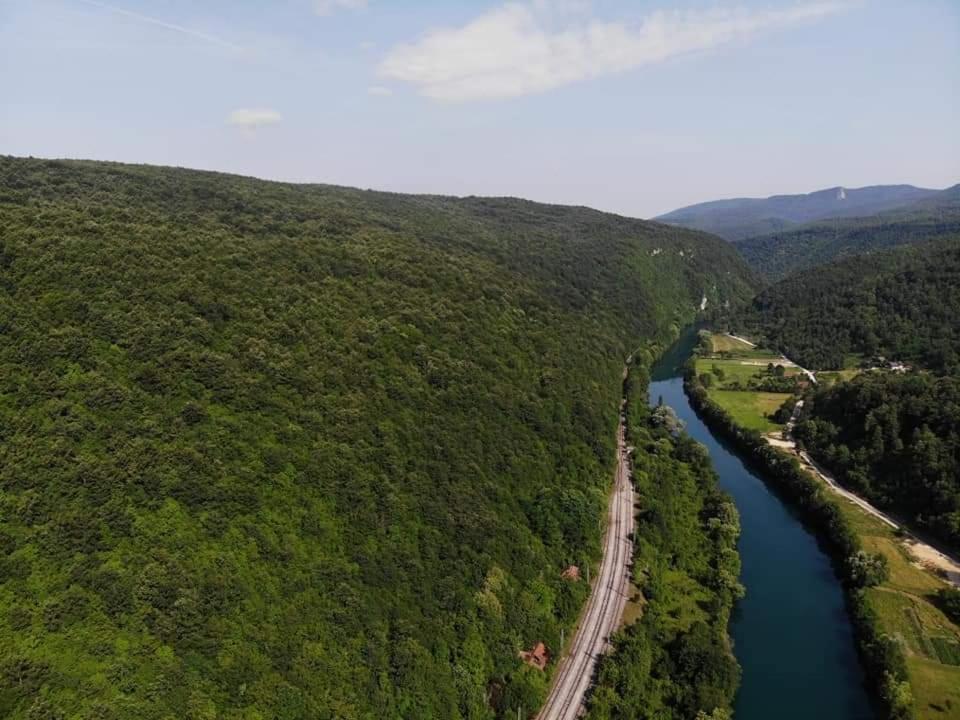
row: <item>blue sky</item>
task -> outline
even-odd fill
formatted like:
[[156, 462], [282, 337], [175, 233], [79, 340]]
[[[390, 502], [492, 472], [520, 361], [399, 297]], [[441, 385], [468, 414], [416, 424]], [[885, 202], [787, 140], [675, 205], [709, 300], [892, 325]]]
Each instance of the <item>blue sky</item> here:
[[954, 0], [771, 0], [767, 2], [567, 0], [501, 2], [349, 0], [284, 0], [277, 2], [157, 0], [0, 0], [0, 154], [77, 157], [188, 166], [287, 180], [325, 182], [408, 192], [501, 195], [592, 206], [642, 218], [701, 200], [900, 182], [940, 188], [960, 181], [960, 4]]

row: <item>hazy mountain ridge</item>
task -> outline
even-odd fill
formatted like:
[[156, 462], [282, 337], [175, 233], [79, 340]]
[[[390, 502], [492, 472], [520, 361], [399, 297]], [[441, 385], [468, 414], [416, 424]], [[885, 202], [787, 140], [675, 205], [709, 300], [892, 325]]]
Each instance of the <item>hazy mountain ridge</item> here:
[[771, 196], [767, 198], [742, 198], [705, 202], [681, 208], [653, 218], [658, 221], [713, 233], [735, 243], [747, 238], [788, 229], [795, 225], [828, 218], [868, 215], [903, 206], [934, 195], [940, 191], [905, 185], [880, 185], [851, 189], [838, 186], [805, 194]]
[[944, 236], [960, 232], [960, 184], [903, 207], [864, 217], [842, 218], [815, 222], [781, 232], [745, 239], [736, 244], [737, 249], [756, 272], [772, 282], [791, 274], [846, 257], [902, 245], [925, 242]]

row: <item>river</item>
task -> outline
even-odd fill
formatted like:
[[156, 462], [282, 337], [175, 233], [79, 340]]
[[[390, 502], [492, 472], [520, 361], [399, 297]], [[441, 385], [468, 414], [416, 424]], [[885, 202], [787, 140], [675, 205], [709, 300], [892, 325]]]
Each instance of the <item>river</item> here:
[[662, 398], [686, 424], [687, 433], [707, 447], [723, 489], [733, 497], [741, 517], [742, 533], [739, 544], [746, 597], [737, 604], [730, 627], [735, 653], [744, 673], [735, 703], [735, 720], [872, 720], [875, 715], [864, 686], [843, 594], [828, 557], [798, 519], [730, 447], [720, 441], [698, 418], [686, 399], [678, 366], [689, 356], [696, 336], [689, 330], [665, 355], [653, 370], [649, 401], [655, 404]]

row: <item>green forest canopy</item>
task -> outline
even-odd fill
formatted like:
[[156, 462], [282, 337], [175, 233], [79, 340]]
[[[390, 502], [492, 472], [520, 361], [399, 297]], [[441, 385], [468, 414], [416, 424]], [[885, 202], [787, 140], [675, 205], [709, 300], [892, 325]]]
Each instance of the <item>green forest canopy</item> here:
[[736, 331], [757, 337], [801, 364], [816, 369], [840, 369], [849, 354], [882, 355], [889, 359], [914, 362], [942, 373], [960, 370], [960, 233], [929, 242], [848, 258], [790, 276], [761, 292], [750, 304], [733, 312], [728, 324]]
[[955, 548], [960, 548], [960, 380], [956, 377], [938, 377], [925, 373], [898, 374], [886, 373], [865, 373], [850, 381], [819, 390], [805, 403], [803, 421], [798, 424], [796, 433], [815, 456], [835, 471], [843, 483], [881, 507], [893, 510], [913, 525], [926, 529]]
[[325, 186], [297, 186], [194, 171], [101, 163], [28, 160], [0, 157], [0, 645], [0, 715], [8, 717], [197, 718], [483, 718], [542, 696], [544, 679], [518, 663], [517, 651], [541, 639], [555, 648], [561, 626], [569, 627], [585, 594], [583, 585], [559, 580], [563, 566], [597, 557], [599, 518], [610, 478], [622, 359], [636, 344], [660, 338], [692, 318], [704, 294], [713, 306], [750, 297], [748, 273], [732, 248], [711, 236], [577, 208], [548, 206], [518, 200], [405, 196]]

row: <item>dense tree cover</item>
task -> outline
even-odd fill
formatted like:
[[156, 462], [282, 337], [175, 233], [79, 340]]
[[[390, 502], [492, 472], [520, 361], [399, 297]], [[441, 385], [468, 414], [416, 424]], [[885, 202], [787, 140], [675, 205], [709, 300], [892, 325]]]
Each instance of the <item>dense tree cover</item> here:
[[909, 720], [913, 715], [913, 697], [902, 646], [898, 640], [882, 632], [877, 612], [864, 591], [888, 571], [886, 559], [864, 551], [859, 537], [824, 485], [803, 469], [796, 458], [779, 450], [768, 443], [760, 432], [738, 426], [733, 417], [711, 399], [706, 388], [701, 386], [692, 362], [685, 376], [684, 388], [694, 409], [712, 429], [733, 444], [783, 498], [800, 513], [806, 525], [814, 531], [831, 557], [842, 578], [860, 655], [869, 680], [875, 689], [884, 717], [888, 720]]
[[599, 552], [597, 524], [611, 477], [622, 357], [640, 341], [664, 335], [693, 315], [704, 293], [716, 305], [747, 294], [743, 264], [720, 239], [576, 208], [551, 207], [516, 200], [413, 197], [322, 186], [297, 186], [174, 169], [0, 158], [0, 649], [0, 716], [15, 718], [484, 718], [541, 698], [547, 677], [520, 664], [516, 652], [541, 639], [553, 648], [585, 598], [585, 585], [559, 579], [566, 563], [588, 564]]
[[899, 374], [871, 372], [862, 374], [850, 381], [818, 390], [805, 403], [795, 434], [815, 457], [836, 473], [839, 481], [879, 506], [895, 511], [912, 524], [925, 528], [956, 547], [960, 547], [960, 380], [956, 377], [937, 377], [924, 373]]
[[635, 448], [633, 462], [639, 510], [634, 540], [633, 582], [643, 596], [643, 617], [625, 629], [615, 641], [615, 653], [601, 660], [597, 685], [591, 697], [588, 719], [597, 720], [612, 718], [668, 720], [694, 718], [700, 713], [717, 720], [728, 716], [739, 679], [739, 668], [730, 648], [727, 627], [732, 604], [744, 592], [738, 581], [740, 567], [736, 544], [740, 530], [738, 513], [731, 499], [719, 490], [707, 451], [683, 432], [667, 408], [648, 409], [644, 373], [638, 368], [631, 376], [628, 388], [628, 435]]
[[818, 369], [843, 368], [846, 356], [855, 353], [917, 363], [940, 372], [956, 372], [960, 364], [960, 234], [927, 243], [844, 259], [837, 263], [792, 275], [761, 292], [748, 306], [734, 311], [725, 321], [737, 332], [754, 335], [801, 364]]
[[943, 588], [938, 591], [938, 599], [945, 613], [956, 623], [960, 624], [960, 589], [952, 587], [948, 588]]
[[921, 243], [947, 235], [960, 235], [960, 184], [906, 207], [877, 214], [821, 221], [780, 231], [748, 238], [737, 244], [737, 248], [752, 268], [769, 281], [773, 282], [795, 273], [849, 257], [902, 245]]
[[871, 215], [928, 199], [936, 199], [942, 191], [914, 187], [907, 185], [888, 185], [851, 189], [836, 187], [803, 194], [773, 196], [766, 198], [740, 198], [706, 202], [679, 209], [655, 218], [660, 221], [716, 234], [732, 242], [737, 242], [771, 233], [788, 232], [799, 224], [830, 218], [840, 218]]

